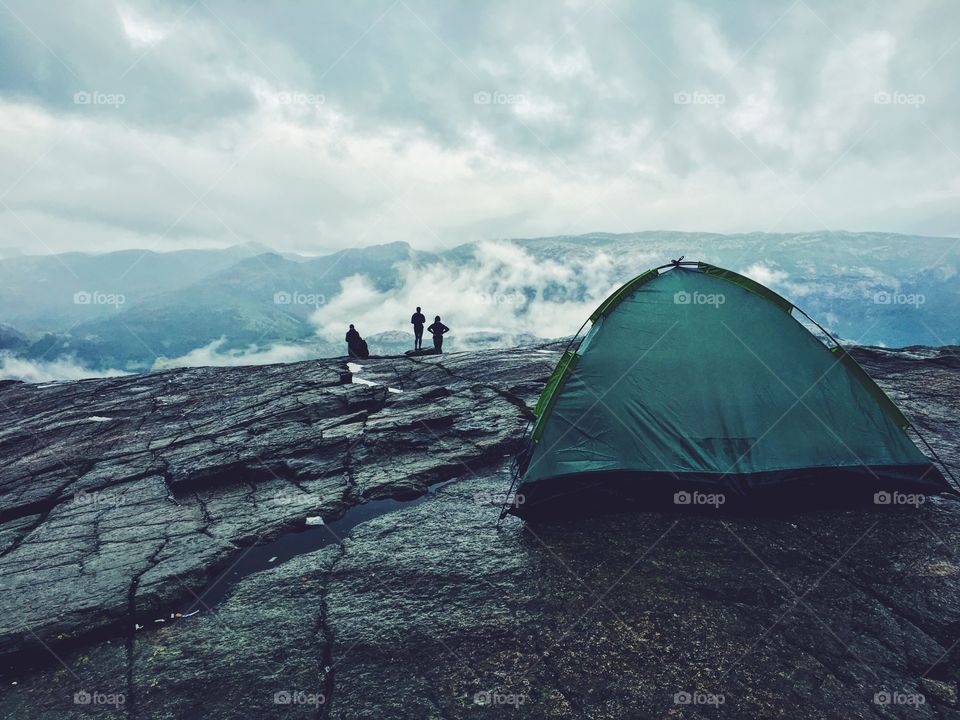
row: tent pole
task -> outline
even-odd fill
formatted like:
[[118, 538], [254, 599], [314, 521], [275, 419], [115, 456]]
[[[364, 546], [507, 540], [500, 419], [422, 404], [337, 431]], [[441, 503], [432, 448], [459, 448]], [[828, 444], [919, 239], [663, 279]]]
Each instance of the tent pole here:
[[[519, 477], [519, 455], [514, 457], [513, 461], [511, 464], [511, 483], [500, 509], [500, 513], [496, 524], [496, 528], [499, 529], [502, 521], [506, 514], [506, 508], [509, 501], [510, 495]], [[532, 422], [528, 421], [527, 426], [529, 428]], [[528, 431], [525, 429], [524, 434], [526, 435]]]
[[503, 519], [507, 513], [506, 512], [506, 508], [509, 501], [510, 495], [520, 474], [512, 472], [512, 479], [511, 483], [500, 510], [499, 517], [496, 524], [496, 528], [499, 529]]
[[911, 422], [911, 427], [934, 458], [946, 472], [953, 484], [952, 490], [955, 494], [960, 495], [960, 485], [950, 469], [939, 456], [938, 454], [916, 427]]

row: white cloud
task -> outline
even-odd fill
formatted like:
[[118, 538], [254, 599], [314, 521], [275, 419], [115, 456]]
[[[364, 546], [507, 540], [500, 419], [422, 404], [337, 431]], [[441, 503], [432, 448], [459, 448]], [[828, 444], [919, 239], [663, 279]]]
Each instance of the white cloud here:
[[[2, 243], [34, 251], [226, 245], [249, 239], [308, 254], [399, 239], [420, 247], [443, 247], [488, 238], [667, 228], [726, 232], [839, 228], [953, 235], [960, 217], [955, 154], [960, 146], [954, 40], [960, 5], [930, 9], [911, 0], [867, 3], [865, 8], [819, 0], [790, 4], [685, 2], [669, 5], [622, 2], [526, 6], [503, 2], [459, 5], [449, 12], [423, 0], [397, 4], [347, 4], [332, 15], [323, 5], [257, 7], [220, 1], [185, 9], [172, 3], [70, 4], [53, 14], [31, 0], [8, 0], [12, 10], [32, 31], [17, 23], [5, 27], [0, 45], [0, 186], [11, 212], [0, 213]], [[122, 93], [127, 101], [117, 108], [73, 103], [76, 91]], [[927, 101], [920, 107], [874, 104], [878, 91], [922, 93]], [[720, 107], [674, 103], [680, 91], [724, 94]], [[525, 95], [523, 104], [477, 105], [477, 91]], [[297, 93], [303, 102], [282, 102], [280, 93]]]
[[31, 383], [70, 381], [96, 377], [116, 377], [129, 374], [119, 370], [93, 370], [77, 363], [74, 359], [65, 357], [50, 361], [34, 361], [8, 356], [0, 355], [0, 380], [18, 380]]
[[138, 12], [134, 8], [125, 5], [118, 7], [118, 13], [120, 17], [124, 33], [133, 47], [142, 48], [154, 45], [166, 36], [166, 31], [159, 25]]
[[316, 311], [312, 317], [320, 336], [331, 342], [341, 342], [348, 323], [354, 323], [363, 336], [405, 327], [415, 307], [421, 306], [430, 323], [438, 313], [455, 334], [495, 334], [502, 335], [501, 344], [509, 345], [519, 336], [557, 337], [573, 334], [581, 321], [624, 280], [621, 267], [606, 253], [587, 253], [564, 263], [537, 260], [515, 243], [490, 241], [478, 244], [474, 256], [463, 263], [435, 262], [422, 267], [400, 266], [400, 280], [396, 289], [385, 292], [377, 291], [365, 275], [349, 277], [341, 283], [341, 292]]
[[751, 265], [740, 273], [766, 286], [771, 286], [780, 284], [785, 282], [789, 274], [761, 262], [756, 262]]
[[173, 358], [160, 358], [155, 361], [152, 371], [181, 367], [258, 365], [294, 362], [317, 356], [316, 350], [310, 347], [278, 344], [263, 348], [253, 346], [243, 349], [222, 349], [228, 339], [222, 337], [204, 346], [193, 350], [179, 357]]

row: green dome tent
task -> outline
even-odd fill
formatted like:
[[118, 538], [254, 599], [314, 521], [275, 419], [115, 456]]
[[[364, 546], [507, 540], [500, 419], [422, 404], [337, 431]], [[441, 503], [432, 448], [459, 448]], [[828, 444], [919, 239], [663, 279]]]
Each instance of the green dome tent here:
[[813, 493], [826, 500], [879, 492], [876, 502], [895, 502], [897, 494], [932, 494], [950, 489], [943, 476], [906, 434], [912, 424], [835, 339], [830, 348], [796, 318], [800, 312], [789, 301], [751, 279], [708, 264], [676, 261], [638, 276], [616, 291], [590, 316], [591, 327], [577, 349], [566, 351], [540, 397], [530, 441], [515, 466], [516, 500], [506, 512], [525, 517], [598, 505], [622, 507], [651, 500], [689, 504], [766, 499], [778, 493], [801, 499]]

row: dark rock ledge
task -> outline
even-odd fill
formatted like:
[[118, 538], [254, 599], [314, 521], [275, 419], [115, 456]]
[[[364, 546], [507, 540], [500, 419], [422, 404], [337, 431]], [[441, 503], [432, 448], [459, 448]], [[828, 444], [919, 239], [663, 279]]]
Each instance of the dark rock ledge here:
[[[512, 518], [495, 530], [496, 498], [507, 486], [507, 456], [516, 450], [536, 396], [560, 354], [552, 347], [365, 362], [357, 375], [378, 385], [341, 384], [342, 364], [333, 360], [254, 368], [196, 369], [41, 387], [12, 383], [0, 384], [0, 542], [0, 649], [3, 659], [0, 718], [136, 717], [527, 718], [792, 717], [957, 717], [957, 671], [960, 654], [960, 530], [957, 501], [945, 497], [906, 511], [849, 510], [752, 519], [686, 514], [627, 514], [527, 528]], [[948, 464], [956, 468], [960, 364], [949, 351], [860, 351], [858, 357], [926, 432]], [[421, 498], [353, 527], [346, 541], [290, 554], [238, 580], [211, 610], [195, 598], [254, 543], [254, 553], [328, 529], [301, 530], [307, 516], [346, 517], [386, 498]], [[193, 608], [201, 611], [188, 619], [169, 616]], [[87, 692], [92, 702], [77, 705], [74, 695]], [[425, 498], [426, 487], [453, 480]]]

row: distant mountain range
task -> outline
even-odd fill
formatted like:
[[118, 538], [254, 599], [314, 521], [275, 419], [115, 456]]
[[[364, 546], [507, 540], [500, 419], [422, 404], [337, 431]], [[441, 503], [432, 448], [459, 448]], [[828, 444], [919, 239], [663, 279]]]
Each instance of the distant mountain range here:
[[440, 252], [424, 252], [396, 243], [346, 250], [315, 258], [277, 253], [262, 245], [161, 253], [131, 250], [98, 254], [22, 255], [8, 250], [0, 256], [0, 353], [32, 364], [66, 360], [93, 372], [112, 370], [134, 372], [178, 364], [265, 362], [344, 353], [342, 338], [348, 323], [355, 322], [376, 353], [396, 353], [412, 345], [408, 314], [420, 303], [430, 318], [440, 311], [453, 330], [446, 344], [450, 349], [511, 344], [572, 334], [598, 302], [618, 285], [646, 269], [684, 255], [748, 274], [789, 298], [834, 333], [853, 342], [889, 346], [960, 344], [960, 240], [881, 233], [721, 234], [653, 231], [628, 234], [601, 233], [467, 244]]

